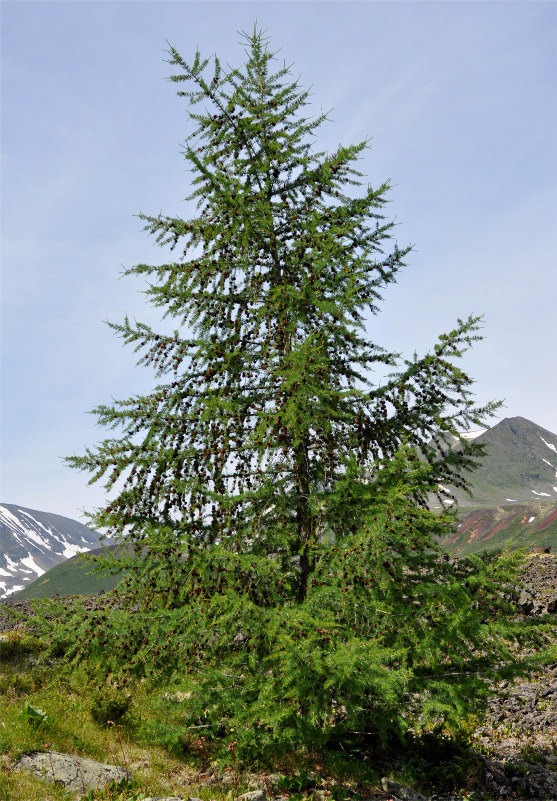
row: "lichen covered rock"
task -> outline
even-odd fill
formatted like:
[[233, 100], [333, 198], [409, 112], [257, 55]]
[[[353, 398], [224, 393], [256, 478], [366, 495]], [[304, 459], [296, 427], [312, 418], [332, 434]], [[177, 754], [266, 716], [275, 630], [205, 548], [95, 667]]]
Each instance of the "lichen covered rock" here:
[[125, 768], [108, 764], [101, 763], [94, 760], [57, 752], [35, 752], [21, 756], [15, 768], [22, 770], [27, 770], [49, 783], [60, 785], [71, 792], [84, 793], [90, 789], [101, 789], [113, 782], [117, 783], [125, 779], [131, 779]]

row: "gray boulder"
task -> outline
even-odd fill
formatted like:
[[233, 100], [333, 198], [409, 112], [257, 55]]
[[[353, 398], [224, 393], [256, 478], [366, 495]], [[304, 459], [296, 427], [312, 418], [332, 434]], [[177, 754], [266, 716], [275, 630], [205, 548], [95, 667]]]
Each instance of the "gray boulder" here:
[[22, 756], [16, 765], [16, 769], [28, 771], [50, 783], [60, 785], [71, 792], [82, 793], [92, 789], [101, 789], [113, 782], [119, 782], [126, 777], [131, 780], [131, 775], [127, 774], [126, 769], [122, 767], [101, 763], [91, 759], [52, 751], [50, 752], [36, 752]]
[[263, 790], [254, 790], [243, 794], [238, 797], [237, 801], [266, 801], [266, 792]]
[[386, 777], [382, 777], [381, 782], [383, 790], [391, 794], [401, 801], [426, 801], [425, 797], [419, 793], [404, 785], [395, 781], [391, 780]]

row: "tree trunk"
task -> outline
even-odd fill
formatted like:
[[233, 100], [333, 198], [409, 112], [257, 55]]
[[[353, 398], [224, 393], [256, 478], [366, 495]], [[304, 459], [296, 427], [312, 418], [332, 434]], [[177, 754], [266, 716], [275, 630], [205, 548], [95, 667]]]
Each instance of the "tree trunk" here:
[[300, 574], [297, 598], [298, 602], [302, 603], [306, 596], [309, 576], [313, 568], [313, 561], [310, 557], [310, 551], [313, 544], [313, 522], [309, 502], [309, 495], [310, 483], [308, 453], [307, 442], [303, 441], [296, 449], [295, 456], [295, 463], [298, 471], [296, 475], [297, 491], [297, 550], [300, 560]]

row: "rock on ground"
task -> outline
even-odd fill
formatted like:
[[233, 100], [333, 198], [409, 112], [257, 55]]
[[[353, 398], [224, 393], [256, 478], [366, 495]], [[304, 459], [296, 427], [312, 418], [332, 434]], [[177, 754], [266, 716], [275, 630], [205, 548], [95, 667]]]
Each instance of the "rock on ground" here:
[[53, 752], [36, 752], [22, 756], [16, 765], [16, 769], [27, 770], [50, 783], [57, 784], [72, 792], [83, 793], [91, 789], [101, 789], [113, 782], [119, 782], [123, 779], [131, 779], [125, 768], [102, 763], [89, 759], [52, 751]]
[[401, 801], [426, 801], [425, 797], [416, 791], [402, 784], [384, 777], [381, 781], [382, 788], [387, 792]]

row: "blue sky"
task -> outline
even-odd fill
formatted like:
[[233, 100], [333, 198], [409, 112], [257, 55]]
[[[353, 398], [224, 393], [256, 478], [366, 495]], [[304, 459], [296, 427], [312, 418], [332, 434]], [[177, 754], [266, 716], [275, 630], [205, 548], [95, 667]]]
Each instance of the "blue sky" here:
[[557, 433], [557, 377], [555, 350], [557, 219], [557, 4], [553, 2], [395, 2], [234, 2], [28, 2], [2, 2], [2, 477], [0, 501], [75, 517], [103, 501], [102, 487], [87, 487], [88, 476], [68, 469], [61, 459], [105, 437], [88, 411], [98, 404], [148, 390], [157, 382], [149, 370], [134, 367], [135, 357], [102, 322], [129, 316], [155, 324], [160, 314], [147, 306], [137, 279], [119, 279], [122, 267], [163, 260], [165, 255], [142, 231], [136, 213], [191, 214], [183, 199], [190, 191], [180, 148], [188, 129], [185, 104], [168, 81], [167, 39], [189, 60], [197, 48], [235, 66], [243, 61], [238, 31], [252, 28], [255, 20], [269, 33], [273, 46], [313, 92], [310, 113], [333, 109], [317, 144], [323, 150], [373, 137], [361, 166], [371, 184], [392, 180], [390, 214], [397, 219], [399, 245], [415, 243], [405, 271], [385, 295], [382, 313], [370, 321], [369, 335], [375, 342], [408, 355], [425, 350], [461, 316], [485, 314], [484, 338], [465, 359], [464, 366], [476, 380], [477, 400], [507, 399], [501, 417], [521, 415]]

